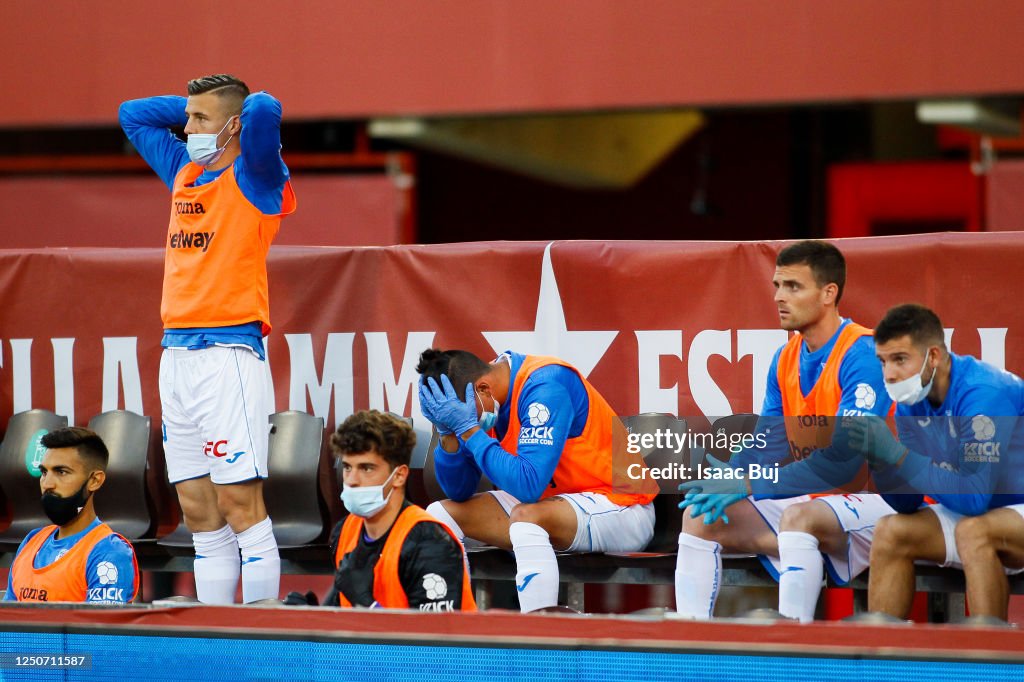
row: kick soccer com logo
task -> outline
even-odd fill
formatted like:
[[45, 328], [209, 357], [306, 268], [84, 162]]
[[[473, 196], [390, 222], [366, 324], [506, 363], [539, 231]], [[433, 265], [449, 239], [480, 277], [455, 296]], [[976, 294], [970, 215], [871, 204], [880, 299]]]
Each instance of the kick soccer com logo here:
[[963, 453], [964, 462], [990, 463], [1000, 462], [1000, 442], [992, 442], [996, 434], [996, 426], [992, 418], [984, 415], [979, 415], [972, 418], [971, 423], [971, 428], [975, 441], [962, 443]]
[[534, 402], [529, 405], [527, 410], [529, 425], [522, 425], [518, 441], [520, 445], [553, 445], [553, 427], [546, 425], [551, 416], [549, 408], [542, 403]]
[[876, 401], [876, 393], [871, 385], [864, 383], [857, 384], [854, 395], [856, 407], [860, 410], [870, 410], [874, 408]]
[[433, 573], [429, 573], [423, 576], [422, 584], [426, 597], [432, 602], [419, 605], [419, 610], [424, 611], [454, 611], [454, 600], [444, 600], [448, 593], [448, 587], [444, 578], [437, 574]]
[[86, 601], [93, 603], [125, 603], [124, 589], [110, 586], [116, 584], [119, 576], [117, 567], [109, 561], [101, 561], [96, 567], [96, 573], [99, 583], [105, 587], [88, 588]]

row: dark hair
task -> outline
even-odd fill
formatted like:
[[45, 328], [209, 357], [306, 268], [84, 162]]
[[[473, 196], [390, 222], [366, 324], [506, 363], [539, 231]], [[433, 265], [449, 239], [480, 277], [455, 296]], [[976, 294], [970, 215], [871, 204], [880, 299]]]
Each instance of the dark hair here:
[[455, 350], [443, 351], [439, 349], [434, 348], [425, 350], [421, 354], [416, 369], [424, 382], [431, 377], [440, 384], [440, 376], [446, 373], [460, 399], [465, 399], [465, 388], [467, 384], [472, 383], [490, 371], [491, 366], [474, 354], [463, 350]]
[[890, 309], [878, 324], [874, 332], [876, 344], [883, 344], [904, 336], [909, 336], [912, 343], [918, 346], [926, 346], [937, 345], [945, 350], [944, 330], [938, 316], [930, 309], [922, 305], [911, 303], [899, 305]]
[[109, 453], [106, 446], [98, 434], [88, 429], [80, 427], [63, 427], [51, 431], [42, 437], [41, 444], [47, 449], [70, 448], [76, 448], [78, 455], [90, 466], [96, 469], [105, 471], [109, 460]]
[[361, 454], [374, 451], [394, 467], [404, 465], [409, 465], [416, 440], [412, 426], [398, 416], [374, 410], [363, 410], [350, 415], [337, 429], [331, 437], [330, 442], [333, 452], [339, 457], [348, 454]]
[[776, 263], [779, 267], [804, 264], [809, 266], [816, 282], [819, 287], [823, 287], [834, 282], [838, 288], [835, 302], [837, 306], [841, 299], [845, 285], [846, 277], [846, 265], [844, 257], [837, 247], [827, 242], [816, 240], [805, 240], [791, 245], [781, 250], [777, 256]]
[[250, 93], [248, 86], [241, 80], [229, 74], [216, 74], [190, 80], [187, 85], [187, 91], [189, 96], [211, 93], [223, 98], [229, 97], [235, 100], [233, 108], [240, 111], [243, 102]]

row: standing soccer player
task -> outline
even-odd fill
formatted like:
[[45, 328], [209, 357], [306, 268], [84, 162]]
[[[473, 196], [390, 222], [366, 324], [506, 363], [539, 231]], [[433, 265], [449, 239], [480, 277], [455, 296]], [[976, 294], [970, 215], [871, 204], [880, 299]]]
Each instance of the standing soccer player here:
[[[193, 532], [197, 597], [206, 604], [232, 603], [240, 574], [244, 602], [278, 597], [280, 571], [278, 549], [263, 499], [262, 480], [267, 477], [268, 415], [273, 411], [272, 388], [262, 337], [271, 332], [266, 258], [283, 216], [293, 212], [296, 204], [287, 169], [280, 155], [281, 104], [265, 91], [251, 94], [243, 81], [222, 73], [189, 81], [188, 97], [162, 96], [124, 102], [119, 109], [120, 122], [129, 140], [172, 192], [161, 307], [164, 332], [159, 382], [168, 477], [175, 486], [187, 526]], [[170, 129], [183, 126], [189, 141], [183, 143]]]

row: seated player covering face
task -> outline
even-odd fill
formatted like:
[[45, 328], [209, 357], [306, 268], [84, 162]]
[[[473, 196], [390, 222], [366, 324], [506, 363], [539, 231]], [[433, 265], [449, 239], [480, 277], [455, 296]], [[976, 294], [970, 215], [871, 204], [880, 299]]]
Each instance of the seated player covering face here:
[[[428, 349], [422, 353], [416, 370], [421, 374], [420, 398], [422, 411], [437, 429], [441, 439], [434, 454], [437, 480], [450, 499], [428, 505], [427, 511], [443, 521], [462, 539], [467, 538], [514, 551], [517, 565], [516, 583], [521, 609], [525, 612], [557, 605], [559, 575], [554, 549], [575, 552], [643, 551], [653, 536], [655, 484], [648, 479], [632, 480], [625, 473], [632, 462], [625, 449], [625, 431], [611, 406], [575, 368], [555, 358], [506, 352], [490, 364], [468, 351]], [[482, 474], [486, 475], [500, 490], [475, 494]]]
[[336, 526], [331, 539], [336, 569], [334, 587], [325, 599], [327, 606], [406, 608], [433, 611], [476, 611], [463, 547], [451, 531], [422, 509], [407, 500], [405, 494], [415, 436], [411, 426], [393, 415], [372, 410], [357, 412], [346, 419], [331, 438], [331, 447], [340, 464], [344, 487], [341, 497], [350, 515]]
[[[880, 490], [897, 494], [885, 495], [901, 513], [880, 520], [870, 556], [869, 609], [905, 618], [909, 612], [915, 590], [914, 561], [920, 560], [963, 569], [970, 614], [1007, 619], [1008, 585], [1006, 574], [1024, 571], [1024, 431], [1020, 417], [1024, 412], [1024, 380], [972, 357], [953, 354], [945, 347], [943, 326], [936, 313], [923, 306], [905, 303], [888, 311], [875, 330], [877, 356], [882, 366], [888, 392], [897, 403], [896, 419], [899, 442], [877, 418], [861, 417], [847, 425], [850, 446], [870, 462]], [[936, 503], [922, 506], [924, 494]]]
[[42, 445], [47, 449], [39, 466], [42, 507], [53, 524], [29, 532], [19, 548], [12, 564], [4, 600], [24, 602], [77, 602], [121, 604], [133, 601], [138, 591], [139, 577], [133, 546], [96, 517], [93, 499], [104, 483], [109, 452], [99, 436], [84, 428], [70, 427], [53, 430], [42, 438]]

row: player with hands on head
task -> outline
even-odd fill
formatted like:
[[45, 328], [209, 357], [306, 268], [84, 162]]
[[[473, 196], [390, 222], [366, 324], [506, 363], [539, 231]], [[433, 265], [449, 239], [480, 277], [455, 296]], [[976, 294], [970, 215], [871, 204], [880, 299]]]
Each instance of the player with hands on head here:
[[[630, 464], [643, 463], [639, 456], [627, 453], [625, 430], [615, 412], [597, 390], [571, 365], [555, 358], [506, 352], [489, 364], [469, 351], [428, 349], [422, 353], [417, 369], [421, 376], [419, 396], [422, 412], [441, 434], [434, 458], [437, 480], [450, 499], [430, 504], [426, 509], [450, 527], [461, 540], [468, 538], [514, 551], [517, 565], [517, 591], [523, 612], [556, 606], [559, 580], [555, 550], [575, 552], [639, 551], [645, 548], [653, 536], [654, 518], [652, 502], [658, 488], [650, 479], [634, 480], [625, 474]], [[476, 494], [482, 474], [486, 474], [499, 490]]]
[[[171, 210], [166, 239], [161, 314], [164, 330], [159, 380], [164, 448], [169, 480], [174, 486], [196, 550], [194, 569], [197, 596], [204, 604], [232, 604], [241, 577], [243, 602], [278, 597], [280, 570], [278, 547], [263, 499], [263, 479], [267, 478], [268, 416], [274, 411], [273, 389], [262, 338], [271, 332], [266, 258], [283, 218], [295, 210], [296, 200], [280, 150], [281, 103], [267, 92], [251, 93], [243, 81], [225, 73], [190, 80], [186, 96], [160, 96], [122, 102], [118, 118], [130, 141], [171, 192]], [[187, 141], [179, 139], [173, 130], [183, 126]]]

